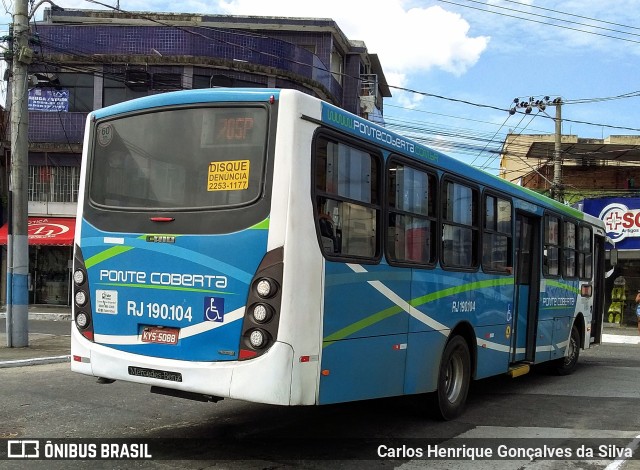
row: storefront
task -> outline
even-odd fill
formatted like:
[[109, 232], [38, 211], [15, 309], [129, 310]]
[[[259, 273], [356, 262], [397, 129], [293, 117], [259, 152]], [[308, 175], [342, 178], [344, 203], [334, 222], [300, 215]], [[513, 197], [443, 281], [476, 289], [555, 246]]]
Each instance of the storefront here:
[[[70, 280], [72, 264], [74, 234], [75, 230], [75, 219], [71, 218], [43, 217], [28, 217], [29, 266], [29, 300], [30, 304], [70, 305]], [[4, 304], [6, 293], [7, 225], [0, 227], [0, 244], [3, 245], [2, 298]]]
[[[604, 222], [609, 243], [606, 244], [607, 260], [610, 259], [610, 251], [613, 247], [617, 250], [618, 262], [613, 267], [608, 260], [606, 268], [610, 272], [605, 282], [606, 291], [605, 320], [613, 323], [636, 324], [635, 305], [635, 297], [640, 287], [640, 197], [608, 197], [604, 198], [585, 199], [578, 204], [578, 208], [589, 214], [599, 218]], [[620, 322], [616, 321], [618, 314]]]

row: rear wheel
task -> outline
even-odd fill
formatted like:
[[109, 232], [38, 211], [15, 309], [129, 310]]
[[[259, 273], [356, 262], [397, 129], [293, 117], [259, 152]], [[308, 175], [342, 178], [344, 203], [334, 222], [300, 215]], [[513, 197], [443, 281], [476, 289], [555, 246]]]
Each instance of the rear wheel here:
[[575, 371], [578, 362], [580, 350], [580, 334], [575, 324], [572, 328], [568, 346], [568, 350], [566, 356], [553, 362], [552, 365], [554, 372], [559, 375], [568, 375]]
[[463, 412], [466, 402], [470, 381], [470, 355], [468, 346], [465, 340], [460, 336], [455, 336], [448, 342], [443, 354], [439, 370], [438, 385], [435, 395], [436, 412], [438, 417], [445, 420], [450, 420], [456, 418]]

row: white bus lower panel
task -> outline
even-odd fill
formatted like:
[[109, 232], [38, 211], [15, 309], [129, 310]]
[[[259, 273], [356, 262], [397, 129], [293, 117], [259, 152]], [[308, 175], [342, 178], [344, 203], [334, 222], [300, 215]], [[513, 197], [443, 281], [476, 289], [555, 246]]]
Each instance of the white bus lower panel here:
[[[192, 362], [163, 359], [132, 354], [89, 342], [75, 331], [72, 334], [72, 354], [71, 369], [76, 372], [109, 379], [125, 381], [225, 398], [230, 398], [270, 404], [289, 405], [290, 401], [293, 357], [293, 349], [288, 344], [277, 342], [262, 356], [246, 361], [212, 362]], [[170, 377], [170, 379], [153, 378], [153, 375]]]

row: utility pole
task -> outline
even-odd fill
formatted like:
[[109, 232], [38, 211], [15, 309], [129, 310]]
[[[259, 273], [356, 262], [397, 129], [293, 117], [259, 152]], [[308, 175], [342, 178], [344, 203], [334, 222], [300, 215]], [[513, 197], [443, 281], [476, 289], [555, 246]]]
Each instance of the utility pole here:
[[554, 172], [552, 190], [552, 197], [556, 200], [562, 202], [563, 200], [562, 175], [562, 161], [561, 148], [562, 126], [561, 108], [562, 102], [562, 98], [555, 98], [551, 104], [555, 106], [556, 110], [554, 121], [555, 121], [554, 164]]
[[524, 109], [525, 114], [530, 114], [534, 107], [544, 112], [547, 106], [554, 106], [556, 110], [556, 114], [554, 119], [555, 127], [553, 166], [554, 170], [551, 191], [551, 197], [556, 200], [562, 202], [564, 197], [562, 186], [562, 153], [561, 149], [562, 127], [562, 117], [561, 112], [562, 100], [559, 96], [551, 101], [549, 96], [545, 96], [542, 100], [534, 100], [534, 97], [530, 97], [528, 101], [515, 98], [509, 112], [512, 116], [516, 113], [518, 108]]
[[28, 247], [28, 98], [28, 79], [27, 66], [32, 61], [33, 52], [29, 47], [29, 20], [27, 0], [14, 0], [11, 103], [11, 154], [9, 219], [11, 224], [8, 242], [7, 285], [7, 347], [28, 347], [28, 268], [29, 264]]

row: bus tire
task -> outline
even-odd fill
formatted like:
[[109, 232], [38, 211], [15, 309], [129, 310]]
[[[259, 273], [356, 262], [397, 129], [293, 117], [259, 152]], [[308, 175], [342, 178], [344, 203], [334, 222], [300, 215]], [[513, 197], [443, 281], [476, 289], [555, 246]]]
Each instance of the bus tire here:
[[440, 365], [438, 379], [438, 385], [435, 394], [435, 409], [436, 417], [445, 420], [451, 420], [461, 415], [464, 410], [468, 393], [470, 382], [470, 355], [468, 346], [463, 337], [456, 335], [447, 344], [444, 351]]
[[580, 335], [577, 328], [574, 324], [572, 327], [571, 334], [569, 339], [568, 352], [566, 356], [560, 359], [555, 360], [552, 364], [553, 370], [556, 374], [561, 376], [568, 375], [574, 372], [577, 366], [580, 350]]

